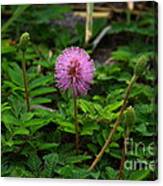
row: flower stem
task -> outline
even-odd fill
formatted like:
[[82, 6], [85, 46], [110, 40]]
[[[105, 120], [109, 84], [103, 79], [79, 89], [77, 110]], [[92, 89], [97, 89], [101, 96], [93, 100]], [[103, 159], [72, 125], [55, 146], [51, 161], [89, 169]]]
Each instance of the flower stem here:
[[128, 99], [133, 83], [136, 81], [137, 77], [135, 74], [134, 74], [127, 88], [126, 93], [124, 98], [122, 107], [121, 108], [117, 119], [114, 124], [114, 126], [109, 134], [109, 135], [104, 145], [94, 160], [88, 170], [91, 171], [96, 165], [103, 155], [106, 149], [111, 142], [113, 136], [116, 131], [116, 130], [120, 124], [123, 114], [124, 111], [126, 107]]
[[26, 70], [25, 55], [25, 51], [22, 51], [22, 63], [23, 77], [24, 82], [25, 94], [25, 99], [28, 112], [30, 109], [29, 94], [28, 87], [28, 83], [26, 74]]
[[74, 109], [74, 122], [76, 134], [76, 142], [75, 140], [76, 148], [76, 152], [79, 153], [79, 126], [77, 118], [77, 98], [73, 92]]

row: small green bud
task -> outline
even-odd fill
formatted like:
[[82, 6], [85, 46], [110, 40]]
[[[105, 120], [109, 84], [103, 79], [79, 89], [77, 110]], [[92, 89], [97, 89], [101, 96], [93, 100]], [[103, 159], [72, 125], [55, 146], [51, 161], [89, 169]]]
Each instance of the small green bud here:
[[19, 43], [18, 45], [21, 50], [25, 51], [30, 40], [30, 36], [29, 33], [26, 32], [22, 34], [20, 38]]
[[125, 114], [125, 125], [126, 123], [128, 133], [130, 133], [132, 130], [136, 120], [136, 117], [134, 109], [131, 105], [130, 107], [127, 108]]
[[140, 75], [144, 72], [148, 59], [148, 57], [144, 55], [142, 55], [138, 60], [138, 61], [135, 67], [135, 72], [134, 72], [136, 76], [142, 76]]

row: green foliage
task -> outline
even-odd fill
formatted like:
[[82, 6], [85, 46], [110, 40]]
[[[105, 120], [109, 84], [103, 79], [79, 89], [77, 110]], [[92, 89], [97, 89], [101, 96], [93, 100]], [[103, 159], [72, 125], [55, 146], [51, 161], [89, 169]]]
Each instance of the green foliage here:
[[[2, 160], [1, 176], [26, 177], [33, 177], [91, 179], [118, 179], [119, 167], [122, 156], [122, 151], [124, 136], [126, 131], [125, 116], [113, 137], [111, 144], [105, 151], [104, 155], [92, 172], [87, 171], [91, 163], [103, 146], [107, 138], [120, 111], [126, 89], [133, 74], [137, 62], [144, 56], [149, 59], [145, 69], [145, 73], [141, 73], [137, 81], [132, 88], [127, 104], [127, 108], [131, 105], [135, 113], [134, 124], [130, 133], [130, 137], [136, 142], [143, 141], [146, 146], [150, 144], [153, 139], [157, 139], [157, 108], [156, 97], [157, 91], [156, 87], [157, 81], [156, 69], [157, 63], [157, 55], [155, 51], [155, 42], [157, 35], [155, 28], [155, 15], [153, 11], [152, 5], [141, 11], [140, 15], [132, 15], [130, 23], [126, 22], [126, 18], [123, 14], [114, 13], [112, 19], [103, 18], [99, 19], [94, 18], [93, 25], [93, 36], [90, 44], [86, 50], [90, 53], [96, 64], [96, 69], [93, 82], [87, 96], [79, 97], [77, 101], [78, 115], [78, 120], [80, 131], [80, 149], [79, 154], [76, 154], [74, 141], [75, 137], [75, 127], [73, 123], [73, 101], [71, 96], [71, 92], [61, 92], [56, 86], [54, 67], [57, 57], [63, 49], [72, 45], [77, 46], [84, 47], [85, 29], [85, 23], [84, 19], [73, 15], [74, 8], [71, 4], [67, 5], [53, 5], [40, 5], [2, 6], [2, 47], [1, 51], [2, 73], [2, 102], [1, 106], [2, 134], [1, 144]], [[24, 89], [21, 53], [18, 49], [19, 37], [24, 32], [30, 33], [30, 42], [26, 51], [26, 62], [29, 93], [31, 109], [27, 111], [24, 99]], [[133, 180], [152, 180], [157, 178], [157, 167], [153, 170], [144, 170], [124, 171], [125, 174], [124, 179]], [[138, 159], [151, 161], [156, 158], [156, 150], [154, 147], [154, 153], [144, 152], [141, 151], [136, 154], [128, 154], [125, 159], [132, 160]], [[111, 28], [97, 46], [95, 50], [92, 49], [92, 42], [103, 29], [110, 24]], [[130, 112], [129, 117], [131, 124], [133, 120]], [[103, 57], [109, 60], [104, 62]], [[143, 70], [141, 65], [138, 70]]]
[[42, 173], [46, 176], [44, 177], [52, 177], [52, 175], [54, 171], [56, 165], [59, 159], [58, 156], [58, 154], [52, 153], [51, 154], [45, 155], [43, 158], [45, 162], [44, 172]]
[[131, 173], [128, 179], [131, 180], [140, 180], [138, 181], [143, 180], [150, 174], [150, 171], [148, 170], [139, 171], [141, 170], [137, 171], [135, 171]]
[[112, 180], [116, 179], [118, 174], [117, 175], [117, 171], [116, 171], [111, 167], [106, 167], [106, 175], [109, 177], [106, 179], [114, 179]]
[[141, 58], [139, 58], [137, 63], [135, 67], [135, 73], [134, 71], [135, 75], [139, 76], [143, 74], [142, 73], [146, 70], [145, 69], [148, 59], [147, 57], [142, 55]]

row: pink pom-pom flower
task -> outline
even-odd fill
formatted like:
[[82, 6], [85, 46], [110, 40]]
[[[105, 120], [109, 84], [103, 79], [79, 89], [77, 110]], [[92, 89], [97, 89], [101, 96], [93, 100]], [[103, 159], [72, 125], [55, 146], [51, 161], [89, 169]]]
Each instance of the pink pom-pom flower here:
[[56, 75], [57, 87], [63, 90], [72, 89], [75, 96], [83, 95], [87, 94], [87, 92], [93, 79], [93, 74], [95, 70], [94, 64], [92, 59], [90, 57], [86, 52], [85, 50], [78, 47], [71, 47], [66, 49], [62, 52], [62, 53], [57, 59], [56, 67], [55, 68]]

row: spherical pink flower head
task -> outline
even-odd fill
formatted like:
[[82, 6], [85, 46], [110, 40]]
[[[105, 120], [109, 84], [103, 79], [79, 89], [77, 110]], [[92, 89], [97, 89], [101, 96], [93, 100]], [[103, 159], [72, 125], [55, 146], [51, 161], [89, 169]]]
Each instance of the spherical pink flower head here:
[[90, 57], [86, 52], [85, 50], [78, 47], [72, 47], [65, 49], [62, 53], [57, 59], [56, 68], [55, 66], [56, 73], [57, 87], [63, 90], [72, 89], [75, 95], [76, 96], [83, 95], [87, 94], [87, 92], [93, 79], [93, 75], [94, 71], [95, 70], [93, 61]]

